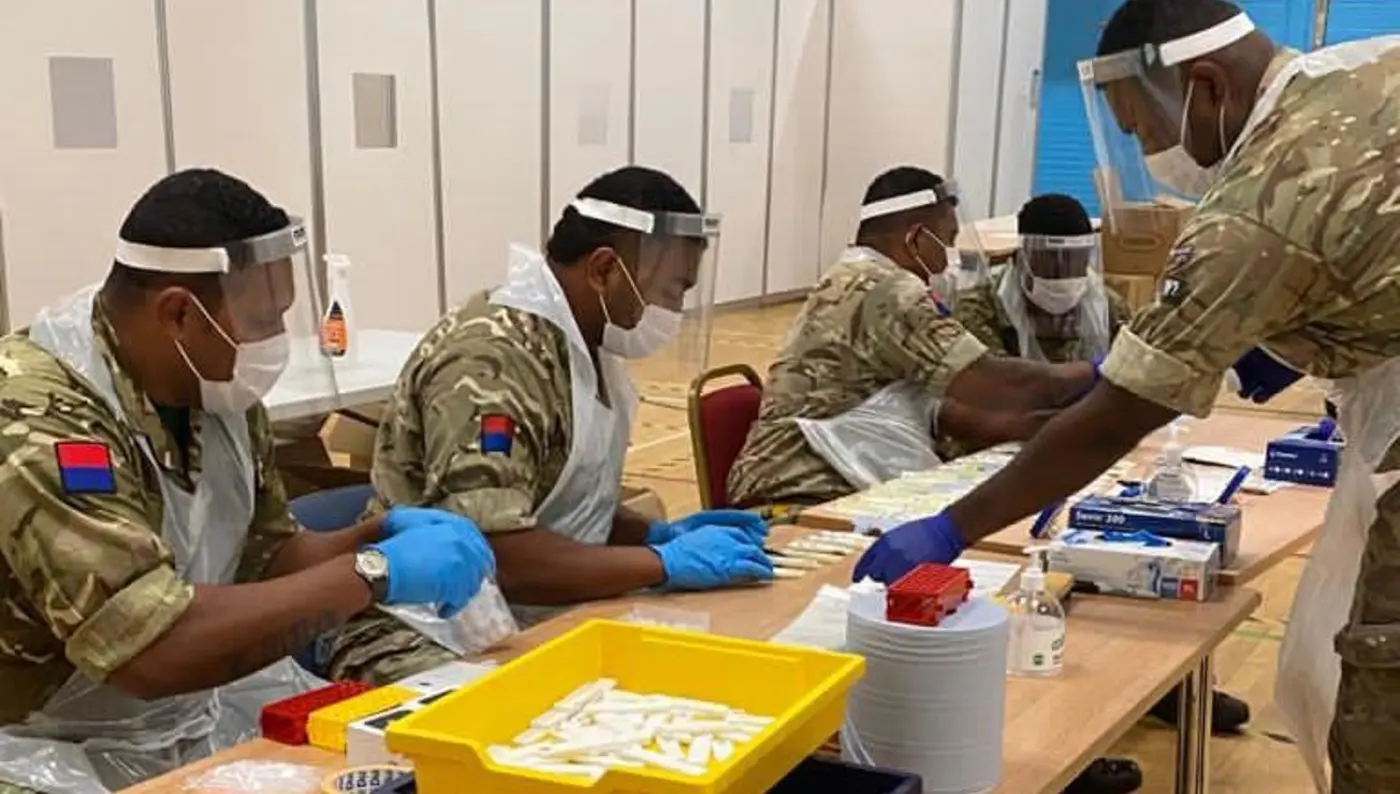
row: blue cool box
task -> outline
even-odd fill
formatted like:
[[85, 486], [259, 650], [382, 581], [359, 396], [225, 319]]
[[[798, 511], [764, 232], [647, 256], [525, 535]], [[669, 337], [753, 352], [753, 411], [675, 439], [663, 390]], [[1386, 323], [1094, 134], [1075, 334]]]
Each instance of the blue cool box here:
[[1264, 476], [1268, 479], [1329, 487], [1335, 485], [1340, 455], [1345, 442], [1335, 437], [1330, 440], [1323, 440], [1315, 426], [1304, 426], [1267, 444]]
[[1242, 524], [1242, 512], [1238, 506], [1209, 503], [1165, 503], [1147, 499], [1096, 496], [1083, 499], [1071, 508], [1068, 526], [1073, 529], [1121, 532], [1145, 532], [1167, 538], [1215, 543], [1221, 547], [1221, 565], [1230, 565], [1238, 550]]

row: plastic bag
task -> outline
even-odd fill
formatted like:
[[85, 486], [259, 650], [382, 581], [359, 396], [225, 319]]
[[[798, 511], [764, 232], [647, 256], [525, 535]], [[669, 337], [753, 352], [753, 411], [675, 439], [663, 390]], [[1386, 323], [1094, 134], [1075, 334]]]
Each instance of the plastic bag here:
[[185, 782], [182, 788], [187, 791], [214, 794], [259, 794], [264, 791], [273, 794], [313, 794], [320, 790], [320, 784], [326, 773], [315, 767], [285, 763], [248, 760], [229, 763], [217, 766]]
[[480, 653], [518, 632], [519, 627], [503, 594], [492, 577], [484, 580], [478, 593], [460, 613], [449, 619], [438, 618], [438, 608], [434, 605], [380, 607], [385, 611], [411, 626], [443, 647], [460, 656], [472, 656]]
[[865, 489], [908, 473], [936, 468], [943, 462], [933, 451], [933, 432], [939, 401], [918, 385], [899, 382], [883, 389], [858, 406], [838, 416], [823, 420], [795, 419], [811, 448], [832, 466], [856, 489]]

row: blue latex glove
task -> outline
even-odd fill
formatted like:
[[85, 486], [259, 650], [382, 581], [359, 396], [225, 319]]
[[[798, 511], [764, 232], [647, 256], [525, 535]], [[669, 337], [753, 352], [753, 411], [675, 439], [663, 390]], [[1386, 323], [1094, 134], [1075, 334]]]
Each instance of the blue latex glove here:
[[1106, 354], [1101, 354], [1092, 358], [1091, 362], [1093, 366], [1093, 381], [1092, 385], [1096, 386], [1102, 378], [1102, 366], [1106, 358]]
[[706, 590], [746, 582], [772, 579], [773, 567], [761, 545], [743, 530], [734, 527], [718, 526], [701, 526], [678, 536], [667, 543], [651, 547], [660, 556], [666, 575], [666, 588], [678, 590]]
[[431, 511], [434, 515], [405, 518], [409, 525], [400, 528], [395, 535], [368, 547], [380, 551], [388, 561], [388, 590], [385, 604], [437, 604], [441, 618], [449, 618], [461, 611], [479, 590], [483, 580], [495, 572], [495, 560], [490, 546], [475, 524], [466, 518], [442, 511]]
[[1232, 384], [1240, 397], [1261, 404], [1266, 403], [1285, 389], [1301, 379], [1302, 374], [1276, 359], [1262, 348], [1255, 347], [1243, 355], [1230, 370], [1234, 375]]
[[890, 586], [919, 564], [928, 563], [950, 564], [960, 556], [965, 547], [961, 534], [947, 513], [943, 512], [935, 516], [908, 523], [887, 532], [865, 552], [857, 564], [852, 581], [858, 582], [868, 577]]
[[755, 542], [761, 545], [768, 535], [768, 526], [760, 516], [752, 512], [740, 510], [709, 510], [698, 512], [678, 521], [669, 523], [660, 521], [651, 523], [646, 541], [648, 545], [662, 545], [703, 526], [724, 526], [739, 529], [751, 536]]

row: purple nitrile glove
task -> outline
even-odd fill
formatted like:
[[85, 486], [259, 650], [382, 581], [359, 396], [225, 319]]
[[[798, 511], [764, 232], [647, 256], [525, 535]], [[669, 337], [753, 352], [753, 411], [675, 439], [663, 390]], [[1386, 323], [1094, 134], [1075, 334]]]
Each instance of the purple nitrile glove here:
[[965, 547], [961, 534], [946, 511], [933, 516], [910, 522], [887, 532], [865, 552], [857, 564], [852, 581], [861, 581], [867, 577], [891, 585], [919, 564], [928, 563], [950, 564], [960, 556]]
[[1227, 380], [1241, 398], [1250, 400], [1258, 404], [1264, 404], [1300, 379], [1302, 374], [1274, 357], [1261, 347], [1255, 347], [1243, 355], [1227, 374]]

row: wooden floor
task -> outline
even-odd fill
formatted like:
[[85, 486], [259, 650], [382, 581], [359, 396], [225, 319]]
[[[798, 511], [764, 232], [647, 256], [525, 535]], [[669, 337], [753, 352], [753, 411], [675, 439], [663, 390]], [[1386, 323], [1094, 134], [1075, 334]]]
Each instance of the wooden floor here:
[[[1309, 794], [1312, 790], [1297, 752], [1279, 736], [1283, 728], [1271, 703], [1277, 654], [1296, 583], [1306, 559], [1299, 554], [1251, 585], [1263, 593], [1263, 602], [1256, 614], [1222, 645], [1216, 659], [1220, 687], [1252, 704], [1255, 718], [1244, 736], [1215, 740], [1212, 744], [1212, 781], [1215, 794], [1269, 791], [1275, 794]], [[627, 484], [651, 488], [661, 496], [671, 516], [682, 515], [699, 508], [684, 402], [685, 388], [676, 382], [650, 381], [639, 371], [638, 378], [644, 398], [626, 467]], [[764, 374], [797, 312], [798, 303], [726, 312], [716, 318], [711, 353], [711, 366], [745, 362]], [[1173, 791], [1174, 734], [1168, 727], [1148, 722], [1133, 730], [1113, 752], [1137, 759], [1144, 767], [1146, 782], [1142, 792], [1164, 793]], [[1272, 402], [1270, 413], [1288, 413], [1313, 420], [1322, 407], [1322, 393], [1309, 384], [1291, 391]], [[1235, 410], [1258, 410], [1223, 397], [1220, 405]], [[1209, 443], [1208, 439], [1186, 436], [1185, 442]], [[1068, 637], [1069, 653], [1073, 653], [1073, 633]]]

